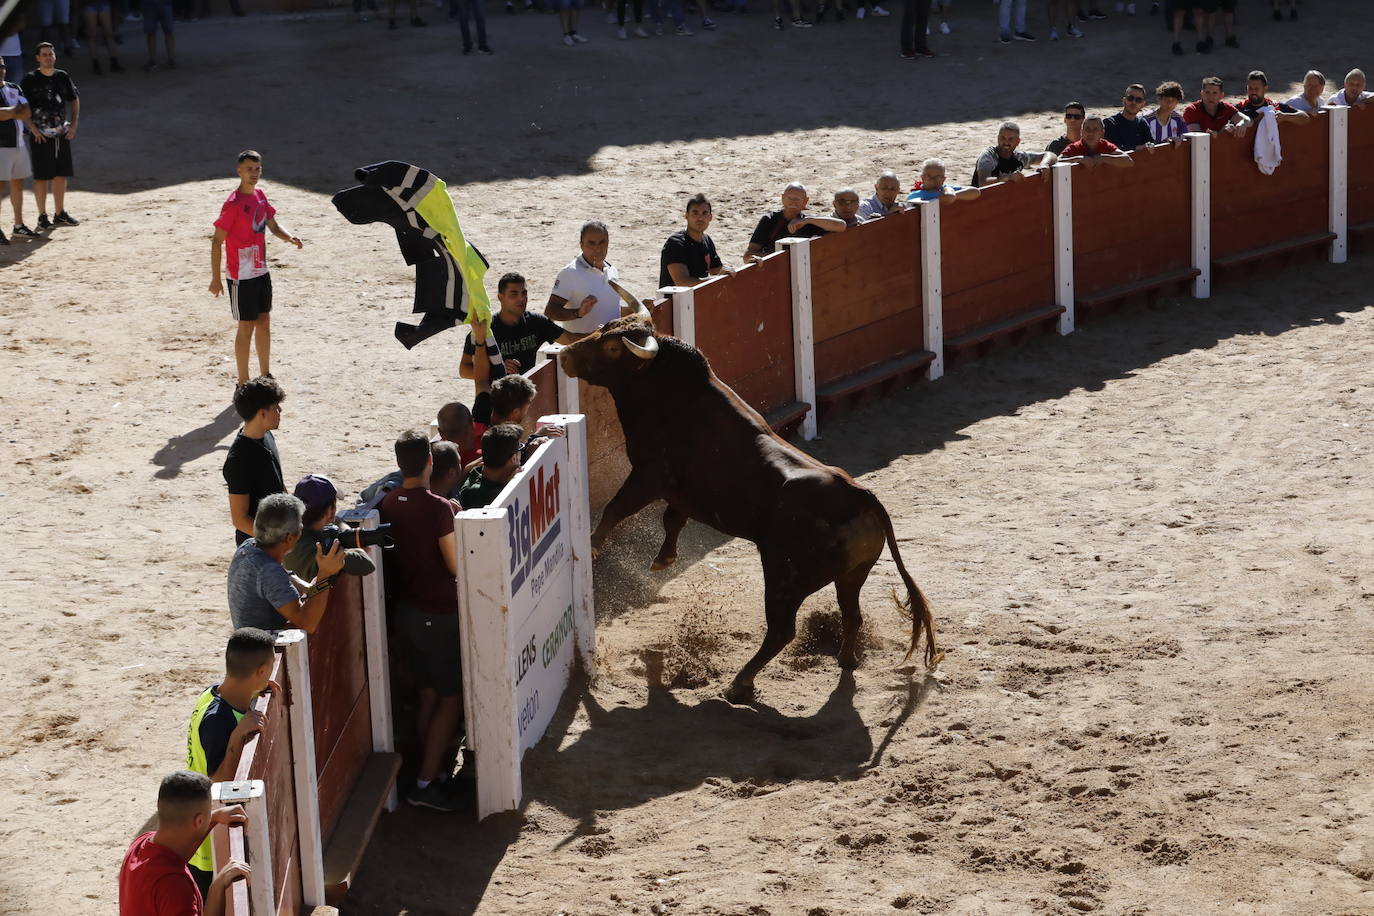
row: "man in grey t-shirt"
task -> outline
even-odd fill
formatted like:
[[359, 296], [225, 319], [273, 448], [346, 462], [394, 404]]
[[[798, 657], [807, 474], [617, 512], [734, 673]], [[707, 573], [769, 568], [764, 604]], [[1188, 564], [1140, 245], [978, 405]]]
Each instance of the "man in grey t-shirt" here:
[[337, 540], [327, 554], [317, 544], [315, 549], [318, 572], [314, 580], [307, 583], [292, 576], [282, 565], [282, 561], [301, 536], [304, 505], [297, 497], [286, 494], [273, 494], [260, 501], [254, 521], [254, 536], [238, 547], [229, 566], [227, 588], [231, 619], [235, 628], [251, 626], [267, 630], [278, 630], [293, 627], [312, 633], [317, 627], [328, 604], [327, 591], [344, 565], [344, 552]]

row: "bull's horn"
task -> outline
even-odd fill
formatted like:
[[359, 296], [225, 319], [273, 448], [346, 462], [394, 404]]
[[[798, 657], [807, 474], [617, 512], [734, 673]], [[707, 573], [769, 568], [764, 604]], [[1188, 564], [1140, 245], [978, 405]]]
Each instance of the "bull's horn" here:
[[641, 359], [649, 360], [655, 358], [659, 349], [657, 339], [650, 333], [644, 345], [637, 344], [626, 336], [623, 341], [629, 350]]

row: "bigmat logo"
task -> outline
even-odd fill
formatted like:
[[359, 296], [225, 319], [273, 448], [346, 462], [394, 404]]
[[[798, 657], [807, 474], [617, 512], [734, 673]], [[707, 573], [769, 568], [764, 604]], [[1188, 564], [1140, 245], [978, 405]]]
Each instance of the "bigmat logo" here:
[[543, 558], [550, 546], [557, 542], [561, 528], [560, 509], [560, 464], [555, 462], [552, 466], [552, 474], [546, 477], [544, 464], [528, 479], [526, 491], [517, 495], [507, 508], [508, 533], [511, 561], [510, 573], [512, 595], [517, 594], [528, 579], [531, 571]]

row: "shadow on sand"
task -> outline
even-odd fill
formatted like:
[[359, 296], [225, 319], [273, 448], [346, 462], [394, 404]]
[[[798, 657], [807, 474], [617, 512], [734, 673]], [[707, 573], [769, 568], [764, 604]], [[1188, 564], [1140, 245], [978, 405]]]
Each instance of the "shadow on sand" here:
[[184, 465], [218, 450], [227, 451], [228, 446], [221, 446], [219, 442], [242, 422], [232, 406], [226, 406], [218, 415], [202, 426], [168, 440], [152, 457], [151, 462], [159, 468], [153, 476], [159, 479], [172, 479], [179, 475]]

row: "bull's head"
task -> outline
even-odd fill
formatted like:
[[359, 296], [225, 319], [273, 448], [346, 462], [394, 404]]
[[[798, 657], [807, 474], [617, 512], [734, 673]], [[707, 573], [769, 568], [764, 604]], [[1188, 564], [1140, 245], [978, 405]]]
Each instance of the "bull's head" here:
[[559, 357], [560, 365], [567, 376], [585, 379], [590, 383], [609, 387], [618, 381], [630, 379], [646, 371], [658, 355], [659, 347], [654, 327], [648, 318], [641, 316], [629, 316], [608, 323], [598, 330], [564, 348]]

